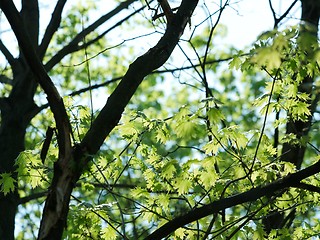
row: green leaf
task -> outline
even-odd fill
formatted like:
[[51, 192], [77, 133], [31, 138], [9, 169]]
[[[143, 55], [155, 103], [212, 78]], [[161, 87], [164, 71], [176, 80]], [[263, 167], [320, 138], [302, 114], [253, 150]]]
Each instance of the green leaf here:
[[160, 194], [158, 197], [158, 201], [159, 205], [163, 208], [164, 211], [168, 211], [169, 210], [170, 198], [168, 195], [164, 194]]
[[182, 178], [178, 178], [176, 181], [175, 185], [178, 191], [178, 194], [181, 195], [188, 193], [192, 185], [190, 181], [186, 179]]
[[257, 228], [253, 235], [253, 239], [256, 240], [264, 239], [265, 233], [265, 232], [262, 227], [257, 227]]
[[15, 184], [13, 184], [17, 181], [13, 178], [11, 173], [4, 173], [0, 174], [0, 180], [1, 190], [6, 196], [9, 192], [13, 192], [15, 188]]
[[194, 121], [186, 120], [188, 121], [184, 121], [178, 124], [175, 129], [176, 132], [178, 137], [185, 138], [189, 138], [193, 136], [194, 136], [195, 132], [196, 132], [196, 128], [197, 126], [195, 121]]
[[231, 68], [236, 68], [234, 69], [239, 70], [241, 66], [242, 62], [240, 58], [237, 56], [235, 56], [229, 64], [230, 69]]
[[218, 178], [218, 174], [212, 169], [211, 171], [207, 171], [201, 172], [200, 176], [200, 180], [202, 184], [203, 184], [206, 189], [208, 189], [215, 185], [215, 183]]
[[213, 140], [209, 142], [203, 146], [203, 150], [204, 150], [206, 154], [216, 154], [218, 152], [219, 146], [219, 144], [215, 141]]
[[178, 239], [185, 239], [186, 231], [185, 229], [181, 228], [177, 229], [174, 233], [174, 234], [177, 238], [178, 236]]
[[177, 161], [176, 160], [172, 160], [168, 162], [164, 165], [164, 166], [162, 170], [162, 175], [163, 175], [165, 179], [171, 179], [174, 175], [176, 173], [176, 169], [175, 164], [177, 164]]
[[108, 226], [104, 228], [103, 228], [101, 232], [101, 235], [102, 239], [109, 240], [113, 240], [117, 239], [117, 233], [112, 227]]
[[41, 185], [42, 181], [41, 180], [41, 176], [43, 176], [44, 175], [42, 170], [40, 169], [35, 169], [33, 168], [29, 170], [30, 178], [30, 183], [32, 188], [35, 188]]
[[253, 62], [260, 66], [265, 66], [270, 70], [279, 68], [281, 64], [281, 56], [280, 52], [269, 47], [266, 47], [258, 49], [257, 53], [253, 58]]
[[209, 120], [213, 123], [216, 124], [220, 123], [223, 120], [225, 120], [225, 116], [223, 114], [220, 109], [214, 108], [210, 108], [208, 112], [207, 112]]

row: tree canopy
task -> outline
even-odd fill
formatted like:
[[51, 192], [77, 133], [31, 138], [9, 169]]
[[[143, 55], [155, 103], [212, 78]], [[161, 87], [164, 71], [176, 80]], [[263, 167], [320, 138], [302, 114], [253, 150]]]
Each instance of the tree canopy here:
[[[308, 239], [320, 234], [319, 208], [320, 136], [319, 130], [320, 66], [319, 30], [320, 2], [312, 0], [293, 0], [283, 9], [278, 9], [276, 1], [268, 0], [273, 28], [261, 29], [261, 33], [251, 45], [239, 49], [230, 44], [223, 44], [229, 28], [220, 22], [227, 10], [240, 15], [242, 1], [164, 0], [85, 1], [57, 0], [53, 2], [33, 0], [0, 0], [1, 18], [0, 49], [1, 53], [0, 94], [0, 239], [258, 239]], [[264, 20], [257, 19], [256, 24]]]

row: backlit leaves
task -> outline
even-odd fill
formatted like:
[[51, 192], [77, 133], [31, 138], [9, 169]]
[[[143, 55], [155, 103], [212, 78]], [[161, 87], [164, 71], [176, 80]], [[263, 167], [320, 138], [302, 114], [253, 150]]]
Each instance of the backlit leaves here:
[[0, 182], [1, 190], [6, 196], [9, 193], [14, 191], [15, 189], [15, 184], [16, 180], [14, 179], [10, 173], [4, 173], [0, 174]]

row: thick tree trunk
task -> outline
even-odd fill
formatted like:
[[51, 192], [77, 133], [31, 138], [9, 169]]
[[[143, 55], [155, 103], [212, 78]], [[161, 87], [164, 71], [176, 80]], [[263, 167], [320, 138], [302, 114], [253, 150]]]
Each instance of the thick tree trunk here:
[[[30, 122], [35, 108], [35, 105], [33, 101], [34, 84], [29, 84], [28, 88], [22, 88], [19, 83], [26, 82], [24, 83], [31, 82], [26, 78], [30, 78], [30, 74], [24, 74], [22, 68], [20, 71], [22, 79], [18, 77], [13, 80], [18, 83], [17, 85], [18, 89], [14, 88], [11, 95], [5, 99], [6, 104], [1, 110], [0, 142], [0, 173], [12, 173], [14, 178], [16, 179], [15, 168], [14, 164], [16, 159], [20, 152], [24, 150], [25, 136], [26, 129]], [[0, 192], [0, 207], [1, 211], [0, 218], [0, 239], [14, 239], [14, 224], [16, 209], [17, 211], [19, 197], [17, 191], [6, 195]]]
[[[12, 60], [11, 65], [13, 73], [12, 90], [9, 97], [2, 99], [1, 111], [0, 140], [0, 173], [11, 173], [14, 178], [17, 179], [15, 171], [15, 160], [21, 151], [25, 150], [25, 137], [26, 129], [34, 115], [36, 106], [33, 100], [37, 84], [36, 84], [24, 58], [23, 54], [20, 54], [20, 58]], [[15, 238], [14, 237], [15, 216], [19, 202], [19, 198], [17, 190], [6, 195], [0, 192], [0, 239], [10, 240]], [[39, 23], [39, 17], [38, 0], [22, 0], [21, 16], [30, 38], [32, 41], [33, 46], [38, 47]]]
[[[1, 115], [0, 142], [0, 174], [5, 172], [10, 173], [14, 171], [14, 160], [18, 155], [24, 148], [24, 139], [25, 129], [21, 129], [17, 123], [15, 113], [8, 111], [1, 111]], [[0, 218], [0, 239], [7, 239], [9, 240], [14, 239], [14, 223], [18, 200], [18, 195], [16, 191], [13, 193], [9, 193], [5, 197], [3, 193], [0, 193], [0, 207], [1, 211]]]

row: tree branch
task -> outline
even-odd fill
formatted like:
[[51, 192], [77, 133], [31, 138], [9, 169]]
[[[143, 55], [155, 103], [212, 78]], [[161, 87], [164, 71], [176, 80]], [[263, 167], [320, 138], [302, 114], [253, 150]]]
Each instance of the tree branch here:
[[[79, 95], [86, 92], [90, 90], [98, 89], [98, 88], [106, 86], [110, 84], [118, 81], [122, 79], [124, 77], [122, 76], [118, 77], [116, 77], [114, 78], [99, 84], [95, 84], [88, 87], [86, 87], [68, 94], [68, 96], [74, 96]], [[191, 65], [183, 67], [179, 67], [175, 68], [160, 70], [153, 71], [150, 75], [153, 74], [169, 73], [173, 73], [177, 71], [181, 71], [186, 70], [193, 68], [202, 66], [204, 64], [201, 64], [199, 63], [200, 64]], [[226, 58], [218, 59], [207, 61], [205, 62], [207, 63], [203, 63], [207, 65], [208, 65], [231, 60], [234, 57], [230, 57]]]
[[277, 17], [274, 9], [272, 5], [272, 1], [270, 0], [269, 1], [269, 5], [273, 16], [274, 22], [274, 28], [278, 27], [278, 25], [289, 13], [294, 6], [298, 1], [299, 0], [294, 0], [294, 1], [289, 7], [284, 14], [282, 14], [278, 19]]
[[53, 56], [45, 65], [45, 70], [50, 71], [56, 64], [60, 62], [60, 60], [68, 54], [76, 51], [80, 50], [79, 45], [80, 42], [89, 34], [95, 30], [104, 23], [116, 15], [123, 10], [127, 8], [131, 4], [138, 0], [128, 0], [126, 1], [121, 3], [114, 9], [101, 17], [89, 26], [83, 30], [70, 42]]
[[66, 224], [71, 193], [83, 171], [91, 159], [91, 156], [97, 152], [110, 132], [117, 124], [125, 107], [126, 106], [144, 77], [163, 64], [168, 59], [174, 48], [177, 44], [192, 13], [199, 0], [183, 0], [180, 9], [174, 17], [172, 24], [169, 25], [165, 33], [156, 46], [140, 57], [131, 64], [123, 79], [111, 95], [106, 104], [92, 124], [91, 128], [88, 131], [81, 143], [76, 145], [73, 150], [69, 159], [60, 159], [55, 163], [54, 170], [54, 175], [45, 205], [41, 222], [38, 239], [60, 239]]
[[47, 95], [48, 101], [54, 116], [59, 134], [58, 140], [59, 148], [59, 157], [63, 157], [70, 154], [71, 142], [70, 137], [71, 129], [67, 114], [61, 97], [44, 68], [39, 59], [37, 55], [34, 47], [25, 28], [21, 17], [14, 4], [11, 0], [0, 0], [0, 7], [6, 16], [15, 34], [22, 52], [25, 58], [29, 65], [32, 72]]
[[20, 28], [24, 27], [29, 30], [26, 31], [30, 39], [32, 44], [34, 44], [33, 47], [34, 47], [36, 51], [38, 46], [39, 28], [39, 11], [38, 0], [22, 0], [22, 6], [21, 10], [20, 15], [22, 19]]
[[3, 54], [11, 66], [13, 67], [15, 58], [13, 56], [11, 53], [4, 44], [0, 38], [0, 50]]
[[0, 83], [12, 85], [12, 79], [10, 78], [5, 75], [0, 74]]
[[191, 15], [199, 1], [195, 0], [191, 1], [183, 0], [177, 13], [175, 14], [171, 24], [169, 24], [165, 33], [156, 46], [152, 48], [146, 53], [138, 58], [130, 65], [128, 70], [122, 80], [114, 91], [110, 96], [106, 104], [98, 115], [91, 128], [87, 133], [81, 143], [82, 148], [87, 150], [89, 154], [95, 154], [99, 149], [106, 137], [117, 124], [125, 107], [144, 78], [146, 76], [156, 69], [163, 65], [169, 57], [178, 42], [180, 37], [182, 34], [187, 23], [190, 19]]
[[259, 186], [248, 191], [243, 193], [238, 194], [219, 200], [213, 202], [202, 207], [194, 209], [189, 212], [174, 219], [168, 222], [155, 231], [146, 238], [146, 240], [150, 239], [154, 240], [161, 239], [167, 236], [172, 233], [179, 228], [202, 218], [234, 206], [248, 202], [252, 202], [258, 199], [267, 195], [270, 197], [276, 195], [277, 192], [290, 187], [294, 187], [299, 186], [300, 182], [304, 179], [313, 175], [320, 172], [320, 160], [317, 163], [295, 173], [287, 175], [287, 176], [280, 179], [264, 186]]
[[132, 13], [126, 17], [119, 21], [111, 27], [98, 36], [91, 40], [84, 43], [76, 49], [74, 50], [77, 51], [86, 48], [91, 45], [98, 41], [99, 40], [112, 30], [121, 25], [121, 24], [129, 19], [137, 13], [143, 10], [146, 6], [142, 6], [142, 7], [136, 10]]
[[301, 189], [302, 189], [312, 192], [320, 193], [320, 187], [314, 186], [313, 185], [301, 182], [301, 183], [298, 184], [293, 186], [294, 187]]
[[284, 14], [279, 17], [275, 22], [275, 27], [286, 17], [294, 6], [298, 1], [299, 0], [295, 0], [289, 7]]
[[174, 15], [173, 11], [170, 6], [167, 0], [158, 0], [159, 3], [167, 20], [167, 24], [170, 24]]
[[21, 205], [19, 204], [24, 204], [32, 200], [39, 199], [37, 198], [45, 197], [48, 193], [48, 191], [45, 191], [41, 192], [35, 193], [25, 197], [19, 199], [19, 203], [17, 204]]
[[54, 34], [57, 30], [60, 25], [61, 21], [61, 15], [64, 8], [65, 4], [67, 0], [58, 0], [58, 1], [52, 14], [51, 20], [50, 21], [47, 27], [44, 35], [38, 50], [40, 60], [41, 59], [42, 60], [48, 47], [51, 40]]

